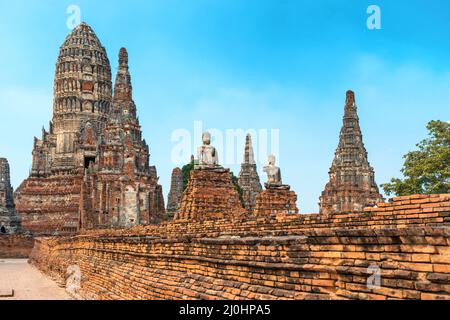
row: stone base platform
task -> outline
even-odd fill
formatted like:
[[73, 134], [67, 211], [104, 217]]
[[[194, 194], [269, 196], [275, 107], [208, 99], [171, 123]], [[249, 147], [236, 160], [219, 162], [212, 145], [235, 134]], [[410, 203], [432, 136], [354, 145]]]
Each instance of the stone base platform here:
[[256, 199], [256, 206], [254, 212], [255, 215], [285, 214], [298, 214], [299, 212], [296, 204], [297, 200], [297, 196], [295, 192], [290, 190], [290, 186], [286, 185], [277, 185], [265, 184], [266, 189], [259, 194]]
[[246, 211], [241, 202], [239, 194], [232, 181], [231, 172], [227, 169], [221, 167], [205, 168], [197, 168], [192, 171], [188, 185], [183, 195], [179, 212], [175, 215], [175, 219], [189, 219], [198, 220], [214, 218], [223, 218], [241, 216], [245, 215]]

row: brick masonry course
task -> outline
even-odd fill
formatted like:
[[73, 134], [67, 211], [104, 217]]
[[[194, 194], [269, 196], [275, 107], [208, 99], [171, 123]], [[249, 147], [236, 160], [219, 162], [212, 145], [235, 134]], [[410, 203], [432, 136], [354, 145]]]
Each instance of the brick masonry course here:
[[[186, 221], [166, 222], [156, 226], [137, 227], [125, 230], [96, 230], [73, 237], [39, 238], [31, 256], [31, 262], [45, 273], [57, 279], [64, 279], [68, 265], [79, 265], [82, 276], [80, 296], [90, 299], [383, 299], [450, 299], [450, 262], [449, 195], [398, 197], [390, 203], [382, 204], [377, 208], [367, 209], [365, 213], [335, 215], [328, 218], [318, 215], [276, 215], [239, 220], [213, 219], [201, 221]], [[374, 270], [380, 270], [380, 287], [367, 286]], [[406, 208], [414, 201], [417, 208]]]

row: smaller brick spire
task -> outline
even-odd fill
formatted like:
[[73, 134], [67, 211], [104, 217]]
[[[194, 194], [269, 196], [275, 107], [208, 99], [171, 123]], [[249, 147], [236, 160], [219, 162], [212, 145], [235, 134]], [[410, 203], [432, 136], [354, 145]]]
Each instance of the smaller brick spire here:
[[20, 221], [16, 213], [13, 196], [13, 189], [10, 182], [10, 169], [8, 161], [4, 158], [0, 158], [0, 234], [5, 233], [14, 233], [18, 231], [20, 227]]
[[3, 191], [2, 195], [4, 195], [1, 199], [1, 203], [4, 205], [9, 207], [13, 205], [12, 188], [10, 182], [10, 171], [9, 164], [6, 158], [0, 158], [0, 190]]
[[355, 96], [354, 92], [349, 90], [346, 94], [346, 100], [342, 128], [340, 134], [339, 142], [332, 165], [329, 172], [329, 180], [320, 198], [320, 212], [324, 214], [330, 214], [354, 212], [361, 212], [367, 206], [372, 206], [382, 200], [375, 179], [374, 169], [371, 166], [368, 160], [368, 154], [364, 145], [355, 100]]
[[239, 174], [238, 182], [243, 192], [243, 198], [244, 204], [246, 208], [249, 212], [252, 212], [255, 205], [256, 197], [262, 190], [259, 176], [257, 172], [257, 167], [254, 158], [254, 154], [252, 144], [252, 139], [250, 133], [246, 137], [246, 142], [244, 152], [244, 160], [241, 166], [241, 170]]
[[180, 206], [182, 195], [183, 197], [183, 176], [181, 168], [174, 168], [172, 172], [171, 183], [170, 191], [168, 195], [167, 209], [166, 211], [170, 219], [173, 218]]

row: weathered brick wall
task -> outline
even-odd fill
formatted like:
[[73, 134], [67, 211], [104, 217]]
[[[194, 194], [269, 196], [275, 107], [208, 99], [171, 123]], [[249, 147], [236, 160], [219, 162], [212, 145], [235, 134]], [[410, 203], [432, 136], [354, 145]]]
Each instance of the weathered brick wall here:
[[[401, 198], [390, 204], [360, 215], [345, 215], [328, 218], [317, 216], [274, 216], [263, 219], [254, 218], [240, 224], [232, 221], [219, 220], [191, 222], [175, 222], [120, 231], [107, 230], [92, 232], [74, 237], [42, 238], [37, 240], [30, 261], [43, 271], [62, 281], [66, 278], [67, 266], [78, 265], [81, 271], [81, 295], [86, 298], [107, 299], [355, 299], [450, 299], [450, 239], [448, 195]], [[379, 268], [381, 279], [380, 287], [371, 288], [366, 284], [374, 268]]]
[[34, 244], [34, 238], [30, 236], [22, 235], [4, 235], [0, 234], [0, 259], [8, 259], [15, 258], [13, 259], [24, 258], [28, 258], [33, 248]]
[[265, 215], [269, 214], [295, 214], [299, 213], [297, 206], [297, 196], [295, 192], [290, 190], [290, 186], [276, 187], [267, 187], [266, 183], [266, 189], [259, 193], [256, 197], [256, 202], [253, 214], [257, 216]]
[[[236, 235], [247, 234], [252, 232], [259, 235], [285, 235], [308, 232], [316, 230], [335, 228], [354, 229], [374, 229], [431, 226], [450, 226], [450, 193], [441, 195], [422, 195], [394, 198], [392, 203], [381, 203], [378, 208], [367, 208], [364, 213], [343, 214], [327, 216], [316, 214], [296, 214], [288, 215], [282, 214], [257, 217], [249, 216], [244, 218], [212, 219], [192, 221], [182, 220], [162, 223], [162, 224], [116, 231], [123, 235], [151, 235], [166, 238], [176, 238], [182, 235], [205, 237], [215, 237], [221, 235]], [[108, 234], [108, 231], [96, 230], [87, 234], [96, 235]]]
[[[32, 255], [32, 262], [42, 270], [63, 280], [68, 266], [77, 264], [81, 269], [82, 289], [81, 293], [84, 297], [102, 299], [333, 299], [421, 299], [450, 298], [450, 229], [428, 227], [424, 228], [391, 230], [324, 230], [310, 236], [223, 238], [197, 238], [159, 239], [144, 236], [138, 237], [117, 236], [103, 237], [82, 236], [60, 239], [39, 239]], [[381, 288], [371, 289], [367, 286], [371, 266], [380, 268]]]

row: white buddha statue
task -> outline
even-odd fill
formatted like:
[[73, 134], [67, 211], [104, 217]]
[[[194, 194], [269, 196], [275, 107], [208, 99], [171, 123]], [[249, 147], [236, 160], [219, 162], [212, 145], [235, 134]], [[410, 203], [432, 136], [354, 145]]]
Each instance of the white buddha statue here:
[[198, 148], [198, 150], [197, 154], [198, 162], [199, 167], [214, 167], [218, 166], [219, 161], [218, 158], [218, 154], [216, 148], [210, 145], [211, 141], [211, 135], [208, 131], [202, 134], [203, 145]]
[[282, 185], [281, 172], [280, 168], [276, 166], [275, 165], [276, 159], [274, 155], [269, 155], [268, 160], [268, 165], [264, 166], [263, 170], [267, 175], [268, 178], [267, 185], [273, 185], [280, 186]]

